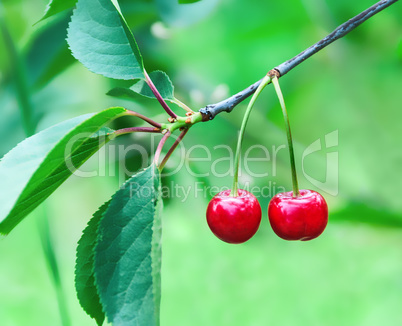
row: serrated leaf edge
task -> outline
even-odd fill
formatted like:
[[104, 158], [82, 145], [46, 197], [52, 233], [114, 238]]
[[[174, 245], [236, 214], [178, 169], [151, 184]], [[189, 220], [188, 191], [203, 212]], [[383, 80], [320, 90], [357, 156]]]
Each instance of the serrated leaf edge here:
[[102, 325], [105, 318], [105, 313], [101, 302], [99, 293], [94, 274], [94, 261], [95, 249], [98, 231], [99, 226], [100, 222], [110, 203], [111, 199], [110, 200], [101, 205], [95, 213], [91, 217], [82, 233], [81, 237], [77, 243], [76, 255], [75, 266], [75, 276], [74, 280], [75, 286], [77, 285], [78, 269], [78, 264], [79, 258], [78, 254], [80, 246], [84, 245], [83, 240], [84, 236], [90, 232], [89, 227], [92, 220], [98, 212], [101, 212], [101, 215], [96, 226], [96, 232], [95, 230], [96, 235], [95, 242], [92, 246], [92, 252], [93, 256], [92, 263], [92, 271], [91, 275], [93, 275], [94, 279], [94, 286], [95, 286], [99, 301], [103, 314], [103, 320], [101, 321], [98, 320], [88, 312], [81, 301], [76, 286], [76, 291], [78, 300], [83, 310], [92, 318], [96, 320], [98, 326]]
[[[133, 44], [138, 51], [138, 55], [134, 49], [132, 53], [137, 60], [142, 71], [144, 71], [144, 64], [142, 56], [137, 43], [134, 36], [125, 19], [122, 13], [117, 1], [111, 0], [110, 1], [116, 9], [119, 15], [120, 21], [122, 22], [122, 26], [128, 39], [131, 49], [132, 49]], [[75, 7], [73, 10], [68, 26], [67, 31], [66, 41], [68, 45], [68, 48], [75, 59], [81, 62], [77, 57], [74, 50], [71, 47], [69, 41], [70, 29], [71, 31], [70, 25], [72, 24], [72, 20], [77, 9], [77, 5], [80, 0], [77, 0]], [[141, 79], [145, 80], [145, 74], [143, 74], [143, 78], [140, 77], [132, 79], [128, 78], [116, 78], [107, 76], [101, 73], [97, 72], [83, 64], [85, 67], [87, 69], [93, 73], [103, 76], [107, 78], [119, 80], [133, 80], [137, 79], [141, 80]]]
[[[133, 175], [123, 183], [121, 187], [113, 194], [108, 202], [110, 204], [120, 190], [125, 188], [127, 184], [129, 184], [132, 178], [146, 172], [148, 168], [152, 168], [152, 172], [155, 177], [155, 171], [158, 169], [153, 162], [150, 166], [139, 171]], [[96, 270], [95, 273], [95, 283], [102, 307], [106, 306], [102, 298], [99, 294], [100, 290], [98, 286], [97, 281]], [[98, 229], [98, 233], [95, 247], [95, 257], [94, 261], [96, 261], [96, 248], [100, 240], [101, 235]], [[152, 292], [153, 300], [155, 300], [154, 289], [154, 280], [152, 276]], [[99, 225], [107, 212], [109, 208], [108, 204], [108, 208], [104, 211], [100, 220]], [[155, 320], [156, 324], [155, 326], [159, 326], [159, 320], [159, 316], [155, 316]], [[153, 198], [155, 208], [157, 201], [157, 196]], [[104, 311], [107, 320], [110, 324], [109, 318], [106, 311]], [[159, 175], [159, 183], [158, 192], [159, 194], [160, 182], [160, 173]], [[151, 267], [153, 273], [153, 261], [151, 261]], [[152, 232], [154, 231], [153, 229], [154, 221], [152, 224]], [[153, 249], [151, 246], [151, 248], [150, 256]], [[153, 178], [153, 179], [155, 183], [155, 178]], [[153, 234], [152, 237], [153, 240]]]

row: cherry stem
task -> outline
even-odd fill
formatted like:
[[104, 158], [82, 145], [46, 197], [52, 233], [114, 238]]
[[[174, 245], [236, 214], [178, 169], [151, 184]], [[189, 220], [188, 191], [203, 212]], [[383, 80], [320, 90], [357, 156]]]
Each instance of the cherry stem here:
[[295, 162], [293, 143], [292, 138], [290, 125], [288, 116], [284, 100], [283, 95], [280, 88], [277, 76], [275, 75], [272, 79], [273, 84], [281, 106], [286, 128], [287, 138], [289, 150], [290, 159], [292, 176], [293, 197], [299, 197], [299, 191], [297, 177]]
[[144, 73], [146, 80], [146, 82], [150, 88], [152, 92], [155, 96], [165, 111], [173, 118], [177, 118], [177, 115], [173, 112], [165, 101], [160, 94], [156, 87], [147, 73], [144, 68]]
[[155, 152], [154, 162], [158, 167], [158, 163], [161, 152], [164, 145], [171, 134], [170, 130], [169, 132], [168, 130], [164, 135], [159, 143]]
[[137, 117], [145, 121], [151, 125], [158, 128], [161, 128], [161, 124], [139, 113], [129, 110], [127, 110], [127, 115], [129, 115]]
[[157, 133], [161, 133], [161, 129], [157, 128], [149, 127], [131, 127], [129, 128], [125, 128], [117, 130], [113, 133], [115, 136], [119, 136], [125, 134], [137, 132]]
[[159, 168], [162, 170], [170, 157], [179, 144], [187, 133], [189, 129], [187, 128], [182, 131], [174, 143], [165, 156], [161, 163]]
[[245, 130], [251, 111], [256, 100], [265, 86], [271, 82], [271, 76], [266, 75], [262, 80], [257, 89], [253, 95], [249, 103], [245, 113], [243, 119], [241, 127], [238, 138], [236, 151], [235, 158], [235, 172], [233, 182], [232, 192], [231, 192], [230, 196], [234, 197], [238, 197], [238, 180], [239, 166], [240, 158], [242, 143], [244, 136]]

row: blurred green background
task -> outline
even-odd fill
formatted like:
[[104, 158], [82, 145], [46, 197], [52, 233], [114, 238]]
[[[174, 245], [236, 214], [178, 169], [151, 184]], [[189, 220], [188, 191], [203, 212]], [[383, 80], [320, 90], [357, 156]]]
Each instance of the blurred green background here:
[[[260, 197], [263, 214], [261, 227], [254, 238], [242, 245], [228, 245], [215, 238], [206, 226], [205, 213], [208, 197], [194, 191], [194, 185], [231, 187], [231, 175], [194, 177], [192, 172], [211, 173], [211, 162], [196, 160], [207, 156], [203, 148], [194, 149], [185, 159], [191, 170], [184, 168], [163, 179], [166, 187], [181, 185], [192, 189], [188, 197], [166, 198], [163, 219], [162, 326], [242, 325], [253, 326], [273, 325], [288, 326], [340, 325], [345, 326], [402, 325], [402, 199], [402, 148], [402, 5], [397, 3], [363, 24], [355, 31], [314, 56], [282, 78], [281, 83], [291, 120], [301, 187], [320, 190], [329, 204], [330, 222], [323, 236], [311, 242], [286, 242], [276, 237], [269, 226], [266, 211], [270, 196]], [[322, 38], [340, 24], [373, 4], [367, 0], [347, 1], [301, 0], [275, 1], [245, 0], [205, 0], [193, 5], [178, 6], [173, 0], [136, 1], [122, 0], [120, 4], [138, 42], [148, 71], [159, 69], [166, 71], [174, 82], [176, 96], [196, 110], [234, 94], [262, 77], [266, 72]], [[0, 17], [4, 29], [0, 37], [0, 157], [25, 137], [19, 106], [32, 109], [32, 119], [39, 130], [66, 119], [120, 104], [161, 121], [166, 117], [156, 102], [139, 97], [133, 102], [104, 95], [113, 86], [125, 84], [93, 74], [73, 60], [64, 41], [69, 12], [35, 25], [44, 12], [47, 0], [1, 0]], [[74, 281], [75, 248], [82, 231], [93, 212], [116, 191], [125, 176], [123, 166], [133, 172], [141, 166], [139, 152], [131, 151], [119, 161], [109, 161], [108, 170], [121, 172], [89, 178], [72, 177], [7, 237], [0, 239], [0, 322], [1, 326], [40, 325], [61, 325], [57, 301], [40, 243], [37, 224], [43, 214], [48, 216], [72, 325], [95, 325], [81, 309], [75, 296]], [[215, 162], [228, 153], [218, 145], [234, 146], [246, 103], [242, 103], [230, 114], [222, 113], [211, 122], [195, 125], [182, 143], [188, 149], [199, 143], [210, 150], [215, 169], [223, 174], [228, 170], [228, 161]], [[287, 143], [281, 113], [273, 88], [269, 86], [257, 101], [247, 129], [243, 152], [253, 145], [261, 145], [271, 150]], [[309, 145], [333, 131], [338, 131], [338, 146], [329, 150], [338, 154], [338, 166], [329, 172], [339, 174], [326, 193], [317, 188], [306, 179], [301, 169], [302, 154]], [[273, 194], [281, 187], [291, 190], [288, 154], [282, 149], [274, 162], [252, 162], [252, 170], [257, 173], [269, 172], [269, 176], [256, 178], [243, 171], [241, 181], [256, 187], [269, 186]], [[322, 150], [310, 155], [304, 162], [305, 172], [315, 179], [325, 182], [327, 150]], [[140, 144], [152, 152], [150, 137], [136, 134], [117, 140], [118, 145]], [[184, 154], [177, 150], [167, 166], [167, 172], [173, 171]], [[102, 171], [95, 156], [84, 165], [83, 170]], [[256, 148], [249, 156], [264, 158], [264, 153]], [[100, 158], [115, 150], [113, 144], [100, 153]], [[137, 121], [118, 121], [116, 125], [126, 125]]]

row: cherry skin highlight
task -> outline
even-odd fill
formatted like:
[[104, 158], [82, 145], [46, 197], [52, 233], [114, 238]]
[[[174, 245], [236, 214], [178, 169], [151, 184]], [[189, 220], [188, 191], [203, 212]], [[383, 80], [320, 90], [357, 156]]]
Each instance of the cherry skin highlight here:
[[231, 190], [226, 190], [219, 193], [212, 198], [207, 208], [207, 222], [212, 232], [220, 239], [228, 243], [238, 244], [247, 241], [255, 234], [259, 227], [261, 220], [261, 207], [256, 197], [246, 190], [240, 189], [239, 188], [237, 197], [230, 196]]
[[328, 221], [328, 208], [325, 199], [317, 192], [310, 190], [299, 190], [299, 197], [293, 197], [293, 192], [280, 193], [274, 196], [271, 200], [268, 207], [268, 215], [271, 226], [275, 233], [281, 238], [287, 240], [299, 240], [304, 241], [311, 240], [319, 236], [324, 230]]

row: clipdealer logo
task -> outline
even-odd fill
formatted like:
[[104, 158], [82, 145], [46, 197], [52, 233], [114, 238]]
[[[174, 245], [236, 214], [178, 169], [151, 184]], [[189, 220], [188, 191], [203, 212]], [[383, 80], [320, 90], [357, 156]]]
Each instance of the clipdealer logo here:
[[[306, 148], [303, 153], [301, 163], [302, 161], [302, 170], [305, 177], [310, 183], [319, 189], [333, 196], [338, 195], [339, 191], [339, 154], [337, 149], [339, 144], [339, 135], [338, 130], [336, 130], [330, 133], [329, 133], [324, 136], [324, 146], [322, 143], [322, 138], [318, 139]], [[320, 151], [326, 151], [326, 171], [325, 180], [322, 182], [306, 172], [305, 167], [305, 159], [310, 155]]]
[[[75, 176], [86, 178], [101, 176], [114, 176], [118, 173], [121, 185], [125, 182], [126, 176], [134, 173], [124, 163], [127, 156], [138, 152], [137, 158], [141, 160], [141, 169], [147, 167], [153, 158], [152, 149], [155, 144], [155, 140], [152, 136], [151, 145], [151, 151], [145, 147], [138, 144], [131, 144], [127, 146], [120, 144], [109, 145], [97, 153], [97, 166], [91, 166], [83, 169], [79, 166], [84, 162], [74, 160], [74, 150], [78, 143], [92, 135], [84, 133], [73, 137], [65, 149], [65, 164]], [[339, 157], [337, 149], [339, 142], [339, 132], [335, 130], [316, 140], [305, 148], [300, 159], [303, 175], [313, 186], [330, 195], [334, 196], [338, 195], [339, 169]], [[222, 177], [233, 176], [234, 168], [234, 155], [232, 147], [226, 144], [221, 144], [211, 148], [203, 145], [197, 144], [185, 149], [181, 142], [176, 151], [177, 155], [171, 156], [174, 163], [174, 168], [163, 173], [163, 176], [170, 176], [175, 174], [184, 167], [190, 175], [196, 177]], [[286, 145], [274, 146], [269, 148], [256, 144], [246, 150], [242, 159], [243, 169], [240, 170], [240, 176], [244, 177], [243, 184], [249, 184], [253, 191], [258, 193], [262, 196], [273, 196], [276, 192], [285, 191], [284, 187], [276, 182], [274, 178], [277, 177], [277, 156], [280, 151], [286, 151]], [[310, 163], [305, 163], [311, 155], [325, 153], [325, 180], [321, 180], [312, 172], [307, 172]], [[252, 186], [251, 178], [272, 177], [268, 188], [257, 189]], [[195, 162], [210, 163], [210, 170], [201, 172], [193, 169]], [[270, 163], [270, 170], [263, 172], [257, 168], [251, 162]], [[188, 197], [189, 189], [175, 189], [169, 191], [170, 197], [182, 193], [184, 197]], [[105, 137], [99, 137], [99, 149], [105, 142]], [[200, 189], [200, 185], [193, 185], [193, 190], [196, 194]], [[215, 150], [220, 152], [219, 158], [212, 154]], [[124, 162], [116, 169], [117, 162]], [[217, 189], [204, 189], [204, 191], [213, 191]], [[222, 171], [221, 166], [226, 166]]]

